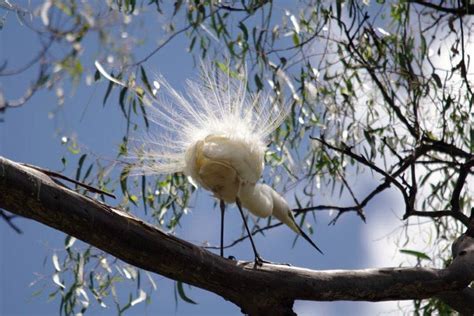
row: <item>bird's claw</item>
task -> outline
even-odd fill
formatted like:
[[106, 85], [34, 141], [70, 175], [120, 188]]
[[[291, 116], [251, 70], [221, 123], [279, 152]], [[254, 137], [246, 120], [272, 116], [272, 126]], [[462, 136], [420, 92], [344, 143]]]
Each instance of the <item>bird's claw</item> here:
[[273, 264], [272, 262], [265, 260], [258, 255], [255, 256], [254, 264], [255, 268], [256, 266], [260, 266], [261, 267], [264, 263], [269, 264]]
[[259, 266], [261, 267], [265, 262], [265, 264], [280, 265], [291, 266], [291, 264], [287, 263], [283, 263], [273, 262], [265, 260], [258, 255], [255, 258], [254, 263], [254, 267]]

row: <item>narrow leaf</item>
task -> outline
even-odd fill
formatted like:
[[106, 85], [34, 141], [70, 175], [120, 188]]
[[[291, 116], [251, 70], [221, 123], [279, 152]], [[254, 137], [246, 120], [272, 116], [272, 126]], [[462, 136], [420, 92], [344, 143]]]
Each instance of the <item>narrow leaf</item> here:
[[62, 271], [61, 270], [57, 254], [55, 252], [52, 257], [52, 259], [53, 265], [56, 271], [58, 272]]
[[55, 273], [52, 278], [54, 283], [60, 287], [64, 289], [65, 289], [65, 288], [64, 284], [60, 281], [59, 274], [57, 273]]
[[139, 296], [129, 304], [132, 306], [133, 306], [146, 300], [147, 296], [146, 292], [144, 292], [141, 288], [139, 291]]
[[406, 249], [401, 249], [400, 252], [401, 253], [414, 256], [418, 258], [418, 259], [422, 259], [431, 260], [431, 258], [427, 255], [424, 253], [417, 251]]
[[110, 81], [115, 83], [124, 87], [126, 87], [128, 86], [124, 83], [113, 77], [109, 74], [108, 74], [100, 63], [96, 60], [94, 64], [96, 68], [101, 74], [103, 76]]
[[177, 281], [177, 287], [178, 293], [181, 299], [186, 302], [192, 304], [197, 304], [197, 303], [188, 297], [186, 295], [183, 288], [183, 283], [179, 281]]

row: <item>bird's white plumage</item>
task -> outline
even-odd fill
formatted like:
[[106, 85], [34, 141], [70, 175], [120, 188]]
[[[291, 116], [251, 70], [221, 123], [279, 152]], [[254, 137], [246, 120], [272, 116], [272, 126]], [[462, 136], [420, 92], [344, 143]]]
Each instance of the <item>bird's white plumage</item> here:
[[186, 95], [182, 95], [174, 89], [162, 78], [158, 78], [161, 88], [157, 94], [157, 100], [145, 109], [150, 113], [151, 121], [158, 127], [143, 138], [138, 146], [139, 170], [147, 174], [156, 174], [178, 172], [183, 172], [197, 183], [205, 187], [196, 169], [196, 158], [222, 163], [235, 170], [241, 181], [245, 182], [256, 183], [262, 176], [267, 137], [279, 126], [287, 114], [287, 109], [279, 104], [273, 103], [267, 95], [247, 93], [245, 75], [228, 75], [216, 68], [203, 66], [199, 81], [187, 81]]
[[244, 207], [257, 217], [267, 217], [273, 215], [297, 233], [302, 235], [320, 251], [296, 224], [288, 204], [282, 196], [269, 186], [258, 182], [262, 175], [264, 166], [264, 157], [268, 135], [280, 125], [288, 113], [286, 108], [271, 101], [269, 97], [264, 95], [247, 93], [245, 74], [237, 78], [236, 74], [225, 74], [217, 68], [203, 67], [199, 81], [187, 81], [186, 95], [182, 95], [174, 89], [163, 79], [158, 80], [162, 88], [157, 95], [157, 101], [152, 103], [147, 109], [158, 128], [144, 138], [138, 148], [139, 169], [146, 174], [182, 172], [194, 183], [213, 193], [219, 199], [232, 204], [238, 199]]

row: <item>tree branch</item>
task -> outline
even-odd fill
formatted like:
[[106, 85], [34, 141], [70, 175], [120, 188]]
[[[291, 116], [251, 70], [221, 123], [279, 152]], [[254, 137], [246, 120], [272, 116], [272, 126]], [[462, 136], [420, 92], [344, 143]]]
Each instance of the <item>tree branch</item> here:
[[455, 248], [456, 257], [447, 269], [420, 268], [391, 268], [345, 271], [317, 271], [287, 266], [266, 264], [255, 268], [253, 263], [225, 259], [167, 233], [131, 215], [59, 185], [42, 172], [0, 157], [0, 207], [11, 212], [34, 220], [76, 237], [115, 256], [137, 267], [211, 291], [240, 306], [244, 312], [253, 315], [291, 315], [294, 299], [323, 301], [344, 300], [382, 301], [429, 298], [442, 293], [464, 290], [474, 278], [474, 238], [466, 237]]
[[434, 218], [438, 218], [448, 216], [450, 216], [458, 220], [464, 224], [466, 226], [470, 225], [469, 224], [469, 218], [464, 214], [460, 212], [454, 212], [451, 210], [429, 211], [424, 211], [410, 210], [409, 212], [404, 214], [403, 219], [406, 219], [411, 216], [427, 217]]
[[4, 212], [4, 211], [0, 209], [0, 218], [2, 218], [16, 233], [21, 234], [24, 232], [17, 226], [13, 223], [12, 219], [13, 219], [18, 216], [13, 215], [9, 215]]
[[460, 210], [460, 195], [463, 187], [466, 181], [466, 179], [470, 171], [474, 166], [474, 158], [471, 158], [469, 161], [462, 165], [459, 174], [455, 187], [453, 191], [452, 198], [450, 202], [452, 209], [453, 212], [459, 212]]
[[418, 4], [441, 12], [448, 13], [461, 16], [465, 15], [469, 15], [474, 13], [474, 5], [470, 4], [467, 0], [462, 6], [456, 8], [452, 7], [445, 7], [440, 4], [434, 4], [425, 0], [409, 0], [409, 2]]

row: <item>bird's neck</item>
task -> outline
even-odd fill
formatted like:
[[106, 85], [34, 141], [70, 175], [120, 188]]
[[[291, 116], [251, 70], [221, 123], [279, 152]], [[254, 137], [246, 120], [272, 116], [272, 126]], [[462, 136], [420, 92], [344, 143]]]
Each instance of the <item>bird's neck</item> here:
[[290, 208], [286, 200], [272, 188], [265, 184], [256, 183], [258, 184], [246, 184], [241, 186], [240, 193], [240, 197], [243, 206], [256, 216], [261, 217], [267, 217], [272, 215], [282, 222], [290, 227], [295, 232], [299, 233], [299, 231]]
[[267, 217], [272, 214], [273, 206], [273, 201], [269, 186], [265, 184], [255, 183], [247, 183], [241, 185], [239, 193], [239, 197], [241, 201], [243, 206], [256, 216], [261, 217]]

